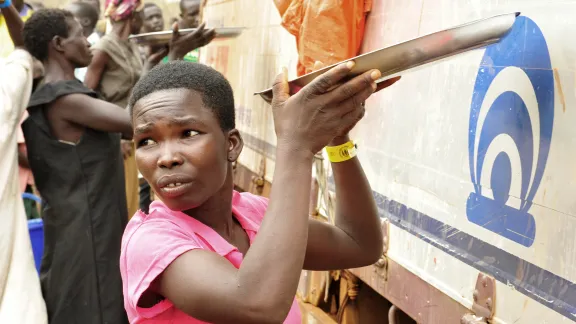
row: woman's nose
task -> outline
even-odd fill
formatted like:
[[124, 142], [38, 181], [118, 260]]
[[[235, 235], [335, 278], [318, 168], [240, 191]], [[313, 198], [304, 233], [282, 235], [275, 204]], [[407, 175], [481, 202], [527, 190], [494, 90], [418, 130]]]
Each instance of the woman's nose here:
[[184, 161], [181, 155], [177, 152], [173, 150], [170, 150], [170, 148], [165, 148], [162, 154], [159, 158], [157, 162], [158, 167], [170, 169], [177, 166], [181, 165], [185, 162]]

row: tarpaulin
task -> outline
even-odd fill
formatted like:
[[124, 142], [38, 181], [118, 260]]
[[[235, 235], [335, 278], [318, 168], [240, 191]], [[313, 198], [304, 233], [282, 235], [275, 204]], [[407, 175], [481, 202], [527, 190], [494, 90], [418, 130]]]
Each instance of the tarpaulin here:
[[314, 62], [319, 61], [326, 65], [330, 65], [355, 56], [358, 54], [363, 39], [366, 15], [371, 9], [373, 0], [273, 0], [282, 18], [282, 26], [289, 32], [296, 37], [299, 59], [297, 70], [298, 76], [314, 71]]

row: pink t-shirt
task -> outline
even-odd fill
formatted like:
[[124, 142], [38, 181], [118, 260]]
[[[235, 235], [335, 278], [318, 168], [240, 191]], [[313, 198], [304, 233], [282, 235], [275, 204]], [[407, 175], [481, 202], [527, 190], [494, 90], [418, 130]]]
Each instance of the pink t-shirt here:
[[[139, 211], [131, 218], [123, 235], [120, 262], [121, 273], [123, 281], [124, 305], [131, 323], [177, 323], [181, 324], [206, 323], [193, 318], [176, 308], [170, 301], [166, 299], [150, 308], [142, 308], [137, 306], [138, 300], [156, 278], [178, 257], [185, 252], [195, 249], [202, 249], [215, 252], [229, 260], [238, 269], [242, 261], [242, 254], [234, 247], [212, 229], [199, 221], [181, 212], [171, 210], [160, 201], [151, 202], [149, 215]], [[252, 243], [258, 231], [268, 205], [268, 199], [247, 193], [239, 193], [234, 190], [231, 209]], [[301, 324], [301, 314], [297, 303], [295, 299], [284, 324]]]

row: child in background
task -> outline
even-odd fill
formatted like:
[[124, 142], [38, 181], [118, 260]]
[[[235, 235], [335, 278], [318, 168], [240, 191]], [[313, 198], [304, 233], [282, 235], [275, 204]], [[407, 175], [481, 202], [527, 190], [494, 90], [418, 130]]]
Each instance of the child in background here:
[[[271, 199], [234, 191], [233, 164], [242, 152], [243, 142], [235, 123], [233, 92], [227, 80], [218, 72], [204, 65], [186, 62], [175, 62], [157, 66], [136, 84], [129, 102], [136, 146], [135, 156], [139, 170], [152, 187], [158, 199], [151, 204], [149, 215], [138, 211], [130, 221], [123, 236], [120, 264], [123, 283], [125, 308], [132, 323], [302, 323], [295, 297], [301, 269], [322, 270], [353, 268], [372, 264], [381, 256], [383, 243], [379, 217], [370, 187], [347, 133], [364, 115], [364, 101], [375, 91], [380, 72], [374, 70], [344, 82], [354, 63], [350, 62], [333, 68], [293, 96], [289, 95], [285, 72], [274, 81], [273, 116], [278, 141]], [[335, 226], [309, 219], [308, 212], [313, 155], [327, 145], [333, 150], [349, 149], [350, 153], [346, 158], [332, 160], [337, 198]]]
[[197, 28], [201, 24], [202, 20], [202, 15], [206, 0], [181, 0], [180, 3], [180, 24], [179, 22], [181, 28]]
[[[203, 8], [201, 0], [180, 0], [180, 19], [178, 23], [178, 28], [182, 29], [195, 28], [204, 29], [205, 25], [201, 23], [202, 12]], [[186, 54], [183, 59], [184, 61], [193, 62], [199, 62], [200, 48], [209, 44], [213, 40], [214, 36], [209, 37], [205, 36], [198, 39], [198, 47]], [[168, 62], [168, 57], [164, 57], [162, 64]], [[210, 33], [210, 30], [206, 31]]]
[[143, 24], [142, 23], [141, 33], [158, 32], [164, 30], [164, 22], [163, 13], [161, 9], [157, 4], [153, 3], [145, 3], [142, 12], [141, 12]]

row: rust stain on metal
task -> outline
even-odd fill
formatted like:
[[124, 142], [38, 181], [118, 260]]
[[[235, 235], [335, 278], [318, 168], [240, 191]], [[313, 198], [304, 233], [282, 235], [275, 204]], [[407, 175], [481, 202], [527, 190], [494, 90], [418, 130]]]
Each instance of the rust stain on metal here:
[[480, 273], [478, 276], [475, 289], [473, 295], [474, 305], [473, 303], [472, 309], [475, 315], [482, 317], [486, 319], [491, 319], [494, 315], [495, 311], [496, 287], [495, 279], [484, 274]]
[[452, 298], [437, 289], [413, 273], [409, 271], [391, 259], [387, 259], [386, 278], [383, 278], [375, 271], [376, 265], [360, 268], [352, 269], [348, 270], [359, 278], [378, 293], [419, 323], [436, 324], [458, 323], [464, 315], [471, 311]]
[[564, 95], [560, 79], [558, 71], [555, 67], [553, 70], [554, 78], [558, 87], [558, 91], [560, 96], [560, 100], [562, 105], [562, 108], [563, 112], [566, 112], [566, 104]]

